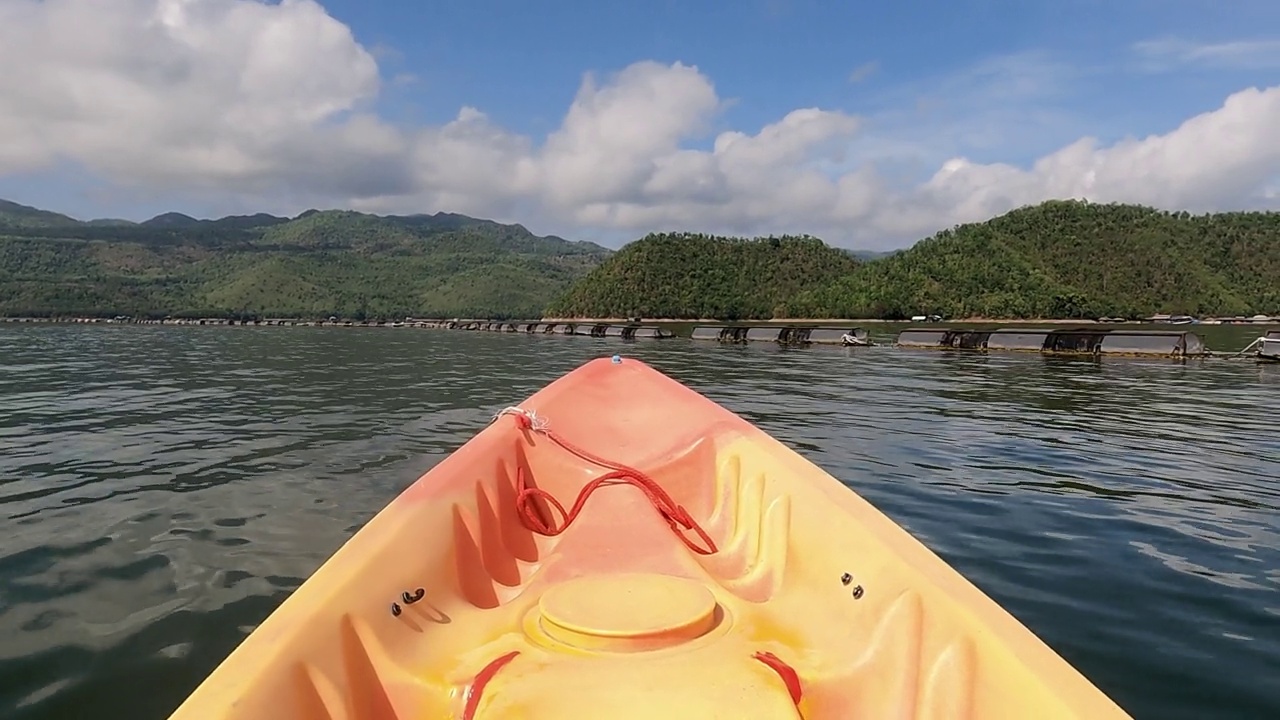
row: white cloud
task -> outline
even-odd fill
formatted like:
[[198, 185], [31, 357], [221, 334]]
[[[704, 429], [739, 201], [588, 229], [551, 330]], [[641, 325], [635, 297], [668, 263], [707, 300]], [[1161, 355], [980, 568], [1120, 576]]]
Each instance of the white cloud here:
[[[379, 86], [378, 67], [372, 55], [355, 42], [349, 30], [311, 0], [286, 0], [274, 6], [243, 0], [4, 0], [0, 5], [0, 127], [0, 173], [37, 169], [67, 157], [118, 181], [154, 185], [173, 183], [222, 187], [247, 181], [261, 188], [302, 180], [351, 163], [360, 175], [370, 159], [388, 152], [389, 131], [369, 116], [335, 124], [343, 113], [359, 110], [376, 96]], [[374, 188], [388, 183], [370, 175]], [[323, 146], [325, 157], [314, 155]]]
[[1133, 50], [1141, 59], [1143, 69], [1154, 72], [1161, 72], [1194, 65], [1222, 69], [1267, 70], [1280, 69], [1280, 39], [1257, 39], [1215, 43], [1199, 43], [1177, 38], [1162, 38], [1134, 43]]
[[[1054, 123], [1025, 108], [1053, 95], [1070, 70], [1041, 56], [993, 58], [928, 91], [903, 90], [897, 119], [924, 112], [954, 118], [952, 134], [965, 139], [920, 150], [931, 138], [903, 137], [903, 128], [870, 127], [858, 116], [819, 108], [796, 109], [758, 131], [722, 131], [700, 150], [689, 143], [705, 139], [726, 104], [708, 77], [692, 65], [639, 62], [605, 78], [587, 75], [559, 127], [542, 142], [498, 126], [479, 109], [462, 108], [453, 121], [438, 127], [395, 127], [371, 111], [382, 83], [376, 57], [312, 0], [285, 0], [272, 6], [251, 0], [117, 0], [108, 7], [95, 0], [0, 0], [0, 67], [20, 69], [0, 74], [0, 175], [16, 176], [74, 160], [118, 187], [149, 188], [159, 194], [231, 198], [269, 211], [286, 202], [404, 212], [447, 210], [511, 220], [574, 237], [674, 228], [740, 233], [809, 232], [841, 244], [875, 248], [909, 241], [957, 222], [974, 221], [1053, 196], [1126, 201], [1197, 210], [1276, 202], [1273, 189], [1280, 172], [1280, 87], [1244, 90], [1166, 133], [1105, 146], [1090, 138], [1076, 140], [1024, 167], [937, 156], [939, 148], [965, 146], [979, 151], [1019, 140], [1016, 133], [991, 128]], [[883, 170], [906, 156], [934, 163], [918, 183], [892, 178]]]
[[948, 213], [953, 221], [971, 220], [1004, 211], [1010, 207], [1056, 197], [1086, 197], [1091, 200], [1136, 202], [1161, 207], [1194, 210], [1240, 207], [1250, 198], [1262, 195], [1268, 182], [1280, 171], [1280, 86], [1263, 90], [1249, 89], [1231, 95], [1221, 108], [1195, 116], [1166, 134], [1126, 139], [1104, 148], [1091, 138], [1084, 138], [1040, 159], [1028, 170], [998, 164], [982, 165], [955, 158], [917, 191], [938, 213]]
[[877, 73], [880, 68], [879, 62], [872, 60], [864, 63], [854, 68], [849, 75], [849, 82], [855, 84], [860, 83], [868, 79]]

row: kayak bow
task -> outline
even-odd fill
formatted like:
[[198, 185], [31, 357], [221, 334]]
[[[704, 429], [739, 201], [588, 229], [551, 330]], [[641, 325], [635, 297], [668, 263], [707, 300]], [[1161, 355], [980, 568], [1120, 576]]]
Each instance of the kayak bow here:
[[239, 646], [174, 713], [174, 720], [342, 719], [801, 718], [823, 720], [858, 718], [1126, 718], [1121, 709], [1019, 622], [899, 526], [830, 475], [733, 413], [637, 360], [590, 361], [495, 418], [494, 422], [408, 488], [344, 545]]

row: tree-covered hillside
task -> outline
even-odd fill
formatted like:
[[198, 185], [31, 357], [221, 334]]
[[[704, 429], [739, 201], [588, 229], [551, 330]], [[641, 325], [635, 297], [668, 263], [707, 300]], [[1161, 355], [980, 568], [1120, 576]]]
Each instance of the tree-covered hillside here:
[[0, 205], [0, 315], [256, 316], [382, 318], [413, 316], [538, 316], [545, 306], [611, 253], [598, 245], [532, 235], [526, 228], [450, 214], [384, 217], [346, 211], [309, 211], [292, 220], [263, 214], [202, 221], [172, 212], [145, 222], [84, 221], [3, 201]]
[[1158, 313], [1202, 315], [1250, 315], [1256, 313], [1280, 313], [1280, 213], [1234, 213], [1195, 215], [1128, 205], [1053, 201], [1014, 211], [991, 220], [943, 231], [902, 253], [863, 265], [858, 271], [831, 283], [814, 285], [787, 304], [790, 315], [898, 318], [933, 312], [947, 317], [1046, 318], [1142, 317]]
[[797, 293], [815, 283], [831, 282], [856, 269], [858, 263], [846, 253], [829, 247], [813, 237], [728, 238], [697, 234], [651, 234], [626, 246], [574, 285], [566, 295], [549, 308], [546, 315], [560, 317], [634, 317], [754, 319], [768, 318], [784, 310], [787, 301]]
[[1127, 205], [1053, 201], [940, 232], [910, 248], [880, 256], [835, 249], [812, 237], [724, 238], [698, 234], [651, 234], [613, 253], [597, 245], [536, 236], [523, 227], [455, 215], [378, 216], [348, 211], [308, 211], [293, 219], [262, 214], [203, 220], [172, 212], [139, 224], [120, 220], [81, 220], [0, 200], [0, 315], [270, 316], [372, 318], [415, 316], [554, 316], [754, 319], [776, 317], [874, 317], [894, 319], [929, 313], [947, 317], [1042, 318], [1141, 317], [1157, 313], [1204, 315], [1280, 314], [1280, 213], [1188, 214]]
[[1094, 318], [1102, 316], [1142, 317], [1157, 313], [1204, 315], [1280, 314], [1280, 213], [1228, 213], [1196, 216], [1129, 205], [1053, 201], [1017, 210], [991, 220], [948, 229], [907, 249], [860, 263], [812, 238], [803, 240], [744, 241], [681, 235], [651, 236], [624, 248], [576, 285], [549, 311], [586, 317], [638, 314], [671, 317], [845, 317], [899, 319], [925, 313], [952, 318]]

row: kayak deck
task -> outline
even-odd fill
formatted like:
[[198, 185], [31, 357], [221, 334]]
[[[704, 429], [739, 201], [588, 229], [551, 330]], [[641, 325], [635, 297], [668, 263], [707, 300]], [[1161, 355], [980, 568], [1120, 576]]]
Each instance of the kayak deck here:
[[352, 538], [234, 651], [174, 714], [173, 718], [330, 718], [334, 720], [458, 718], [808, 718], [1124, 718], [1124, 712], [1021, 624], [900, 527], [829, 475], [747, 422], [639, 361], [592, 360], [508, 411], [407, 489]]

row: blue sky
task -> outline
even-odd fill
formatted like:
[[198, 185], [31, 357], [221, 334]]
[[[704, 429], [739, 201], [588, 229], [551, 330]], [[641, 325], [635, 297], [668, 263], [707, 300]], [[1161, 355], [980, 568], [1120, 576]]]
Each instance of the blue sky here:
[[[9, 22], [14, 46], [25, 22], [97, 39], [71, 47], [33, 46], [25, 61], [55, 78], [49, 121], [63, 121], [87, 88], [119, 87], [66, 127], [45, 122], [31, 88], [0, 80], [0, 103], [17, 108], [9, 153], [0, 143], [0, 196], [81, 216], [145, 217], [171, 208], [199, 216], [340, 206], [400, 212], [454, 210], [523, 222], [542, 231], [619, 241], [644, 230], [677, 227], [737, 232], [816, 231], [843, 244], [892, 245], [950, 223], [1081, 188], [1115, 199], [1203, 208], [1273, 206], [1280, 167], [1236, 154], [1254, 184], [1225, 195], [1193, 190], [1239, 168], [1215, 166], [1191, 172], [1161, 194], [1141, 189], [1140, 178], [1170, 171], [1169, 153], [1198, 145], [1175, 135], [1188, 118], [1218, 112], [1235, 92], [1280, 86], [1280, 2], [1257, 0], [972, 0], [867, 4], [794, 0], [595, 2], [489, 0], [428, 2], [288, 1], [284, 7], [248, 12], [246, 0], [194, 0], [164, 42], [153, 32], [158, 14], [177, 12], [172, 0], [122, 0], [115, 13], [93, 21], [78, 0], [0, 0], [0, 7], [36, 9]], [[631, 195], [561, 197], [554, 202], [527, 183], [482, 199], [483, 178], [450, 186], [449, 176], [489, 151], [471, 130], [465, 155], [433, 136], [465, 107], [483, 112], [492, 144], [508, 154], [490, 169], [497, 185], [523, 167], [544, 186], [559, 186], [543, 143], [562, 126], [589, 73], [598, 87], [608, 87], [628, 65], [655, 60], [658, 89], [689, 65], [714, 92], [716, 107], [682, 121], [677, 149], [637, 136], [678, 111], [656, 89], [598, 133], [633, 134], [649, 154], [626, 155], [631, 166], [665, 165], [679, 148], [703, 151], [694, 164], [710, 162], [718, 135], [735, 131], [751, 136], [798, 109], [818, 108], [831, 123], [780, 166], [751, 166], [787, 179], [796, 198], [809, 186], [834, 198], [826, 205], [745, 216], [735, 208], [761, 208], [758, 190], [724, 189], [711, 209], [658, 198], [637, 180]], [[375, 116], [378, 127], [349, 130], [364, 146], [319, 175], [297, 159], [334, 151], [317, 134], [358, 114]], [[239, 132], [203, 126], [190, 114], [157, 121], [157, 110], [224, 93], [204, 114], [240, 104]], [[1000, 163], [1024, 171], [1082, 138], [1096, 138], [1097, 151], [1052, 177], [1017, 175]], [[204, 92], [194, 83], [248, 76], [268, 64], [276, 95], [254, 95], [232, 82]], [[333, 85], [333, 99], [272, 110], [280, 89], [307, 83], [313, 96]], [[260, 32], [259, 56], [218, 55], [217, 32], [231, 38]], [[930, 178], [956, 157], [972, 164], [946, 188], [927, 186]], [[1168, 135], [1169, 141], [1123, 157], [1107, 149], [1130, 139]], [[145, 168], [143, 158], [168, 141], [179, 159]], [[375, 198], [363, 190], [384, 167], [393, 192]], [[1228, 142], [1234, 121], [1219, 112], [1210, 136]], [[1274, 105], [1269, 94], [1236, 111], [1255, 117]], [[128, 121], [126, 102], [153, 110], [146, 120]], [[803, 175], [817, 167], [833, 184], [821, 189]], [[708, 173], [720, 179], [742, 172], [722, 163]], [[337, 175], [357, 164], [364, 178], [347, 182]], [[1254, 126], [1249, 137], [1261, 144], [1276, 136]], [[189, 69], [169, 79], [145, 67]], [[912, 212], [923, 216], [915, 225], [888, 217]], [[709, 183], [687, 172], [681, 189]], [[309, 133], [316, 134], [316, 146], [292, 147]], [[860, 199], [889, 210], [855, 209]], [[258, 121], [279, 135], [250, 132]], [[1136, 161], [1153, 164], [1120, 178]], [[579, 163], [590, 133], [577, 139]]]
[[[745, 0], [741, 2], [596, 2], [488, 0], [431, 2], [330, 0], [325, 6], [367, 45], [385, 49], [385, 71], [414, 77], [416, 81], [390, 91], [382, 106], [389, 116], [409, 121], [445, 122], [463, 105], [478, 107], [506, 127], [537, 136], [556, 128], [585, 71], [610, 72], [642, 59], [693, 64], [713, 79], [720, 94], [737, 100], [721, 118], [722, 128], [757, 129], [795, 108], [813, 106], [862, 113], [889, 111], [904, 91], [923, 96], [986, 59], [1022, 55], [1061, 65], [1069, 73], [1043, 88], [1047, 105], [1078, 116], [1076, 135], [1094, 133], [1106, 138], [1168, 131], [1189, 116], [1216, 107], [1228, 93], [1252, 85], [1276, 83], [1280, 67], [1189, 67], [1166, 73], [1144, 73], [1132, 47], [1138, 42], [1178, 37], [1199, 44], [1228, 43], [1260, 37], [1259, 29], [1270, 28], [1280, 38], [1280, 3], [1260, 0], [982, 0], [845, 3], [810, 0]], [[1029, 148], [995, 150], [989, 158], [1027, 161]], [[861, 82], [849, 81], [860, 68], [867, 69]]]

